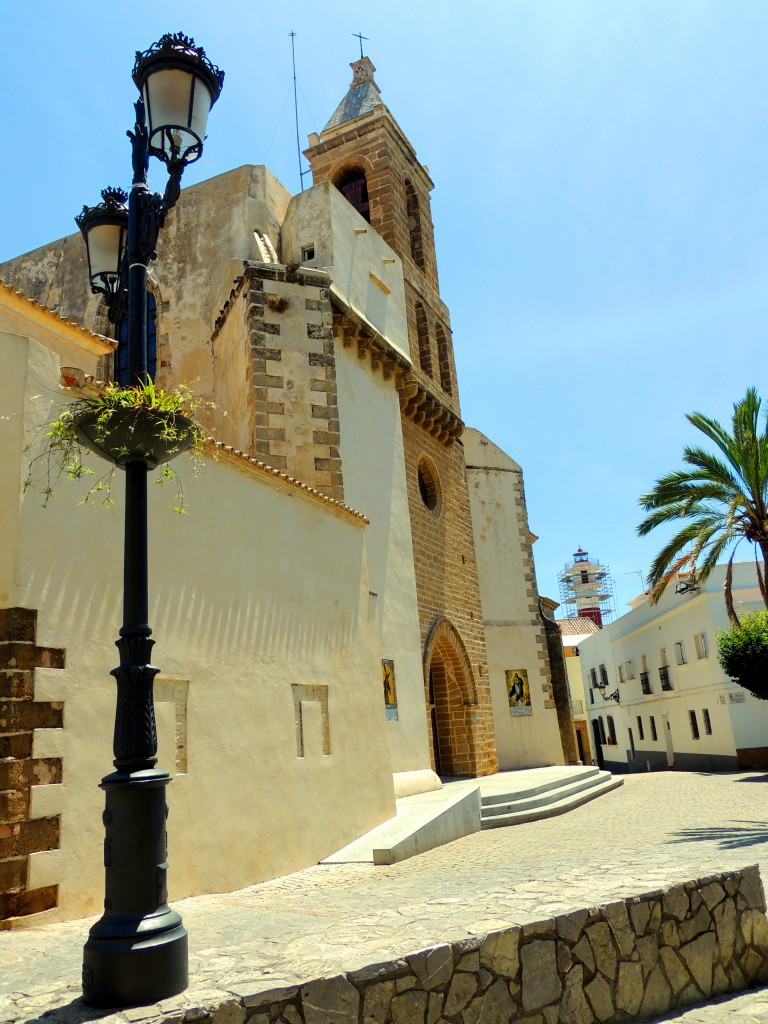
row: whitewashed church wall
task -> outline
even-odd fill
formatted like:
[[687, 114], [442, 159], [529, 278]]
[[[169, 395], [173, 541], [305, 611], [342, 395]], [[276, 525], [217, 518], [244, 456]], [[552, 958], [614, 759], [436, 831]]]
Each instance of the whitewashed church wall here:
[[371, 523], [366, 530], [366, 548], [370, 591], [370, 615], [377, 633], [377, 657], [394, 660], [398, 719], [385, 721], [381, 663], [368, 683], [377, 699], [376, 718], [385, 724], [394, 772], [430, 768], [419, 621], [398, 394], [392, 381], [385, 382], [381, 373], [373, 373], [368, 361], [359, 360], [356, 349], [336, 348], [336, 365], [345, 501], [366, 514]]
[[[525, 555], [531, 550], [526, 510], [520, 503], [522, 472], [518, 464], [476, 430], [468, 429], [463, 436], [484, 623], [499, 766], [505, 769], [564, 763], [556, 710], [545, 706], [548, 697], [549, 681], [547, 663], [543, 655], [537, 601], [531, 596], [535, 591], [533, 561]], [[531, 700], [529, 714], [512, 714], [508, 697], [506, 671], [521, 669], [527, 672]]]
[[[233, 889], [312, 864], [394, 814], [390, 755], [383, 712], [380, 659], [370, 640], [365, 522], [231, 456], [206, 461], [198, 480], [190, 485], [188, 456], [176, 462], [185, 485], [188, 515], [173, 513], [171, 488], [150, 485], [150, 620], [156, 640], [160, 764], [176, 775], [169, 789], [170, 897]], [[32, 788], [32, 814], [61, 815], [61, 849], [31, 854], [28, 888], [59, 884], [58, 918], [100, 911], [103, 880], [100, 778], [111, 769], [115, 685], [109, 673], [119, 660], [113, 644], [121, 621], [123, 509], [123, 474], [115, 473], [116, 511], [79, 506], [84, 483], [61, 481], [47, 510], [34, 489], [20, 495], [18, 468], [21, 443], [17, 417], [1, 423], [0, 508], [12, 540], [17, 509], [17, 542], [2, 545], [0, 585], [7, 605], [38, 610], [37, 644], [66, 649], [65, 668], [35, 670], [35, 700], [64, 702], [63, 728], [35, 730], [34, 757], [62, 757], [63, 784]], [[30, 397], [39, 393], [61, 401], [56, 357], [32, 341], [14, 339], [2, 352], [0, 408], [18, 411], [24, 401], [27, 432], [41, 408]]]

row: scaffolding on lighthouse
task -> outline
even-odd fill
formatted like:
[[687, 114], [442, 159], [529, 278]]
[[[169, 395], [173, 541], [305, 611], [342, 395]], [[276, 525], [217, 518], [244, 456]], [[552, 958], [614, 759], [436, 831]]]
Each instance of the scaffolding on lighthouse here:
[[588, 618], [601, 628], [616, 615], [615, 600], [610, 568], [591, 558], [588, 552], [579, 547], [573, 556], [573, 561], [565, 566], [563, 571], [558, 575], [561, 607], [560, 617], [577, 617]]

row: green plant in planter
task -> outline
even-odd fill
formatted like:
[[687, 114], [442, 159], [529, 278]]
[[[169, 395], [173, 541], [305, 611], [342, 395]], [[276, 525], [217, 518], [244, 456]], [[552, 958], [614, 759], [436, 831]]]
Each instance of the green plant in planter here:
[[725, 673], [760, 699], [768, 701], [768, 611], [755, 611], [744, 616], [739, 624], [717, 634], [718, 661]]
[[172, 508], [179, 513], [185, 512], [184, 492], [179, 476], [168, 463], [184, 451], [191, 452], [195, 474], [201, 466], [203, 444], [212, 437], [198, 418], [198, 412], [205, 404], [183, 385], [165, 391], [150, 381], [129, 388], [111, 383], [96, 386], [62, 409], [57, 416], [41, 428], [42, 437], [26, 447], [31, 451], [41, 440], [43, 450], [32, 459], [23, 489], [39, 485], [45, 508], [60, 478], [79, 479], [97, 475], [82, 460], [83, 450], [88, 449], [111, 463], [110, 469], [90, 485], [80, 504], [86, 504], [98, 498], [109, 508], [115, 505], [111, 486], [115, 469], [137, 458], [143, 459], [151, 470], [160, 467], [157, 483], [173, 480], [176, 490], [176, 501]]

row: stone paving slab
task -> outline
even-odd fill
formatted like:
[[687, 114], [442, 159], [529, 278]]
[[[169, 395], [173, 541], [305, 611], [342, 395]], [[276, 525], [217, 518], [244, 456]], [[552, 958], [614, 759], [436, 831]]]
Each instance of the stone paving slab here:
[[[381, 867], [360, 864], [322, 865], [230, 894], [202, 896], [176, 902], [190, 933], [191, 987], [175, 1008], [192, 1021], [196, 1010], [256, 983], [275, 985], [337, 973], [403, 955], [441, 941], [480, 934], [499, 927], [542, 920], [570, 910], [597, 905], [714, 872], [759, 863], [768, 880], [768, 776], [758, 773], [709, 774], [667, 772], [626, 777], [626, 785], [566, 815], [510, 828], [480, 832], [396, 865]], [[100, 1019], [106, 1023], [149, 1018], [147, 1009], [112, 1014], [84, 1009], [78, 998], [81, 951], [90, 921], [78, 921], [0, 934], [0, 1022], [45, 1020], [49, 1024]], [[701, 1017], [702, 1022], [768, 1020], [763, 991], [723, 1002], [736, 1007], [730, 1017]], [[681, 1015], [666, 1019], [691, 1024], [700, 1018]], [[752, 999], [753, 1010], [732, 1000]]]

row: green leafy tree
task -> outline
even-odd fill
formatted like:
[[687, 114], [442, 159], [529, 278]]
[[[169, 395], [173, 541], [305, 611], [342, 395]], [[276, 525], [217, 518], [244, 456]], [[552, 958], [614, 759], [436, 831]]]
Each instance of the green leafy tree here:
[[768, 700], [768, 619], [768, 612], [756, 611], [746, 615], [739, 625], [717, 634], [718, 660], [725, 673], [761, 700]]
[[733, 547], [727, 564], [724, 595], [729, 620], [734, 627], [739, 626], [732, 595], [733, 561], [739, 543], [745, 539], [753, 545], [760, 591], [767, 609], [766, 570], [768, 555], [768, 411], [761, 416], [761, 401], [755, 388], [749, 388], [743, 399], [735, 403], [730, 433], [715, 420], [699, 412], [688, 414], [687, 419], [717, 448], [714, 452], [699, 446], [686, 446], [683, 455], [684, 469], [675, 470], [659, 479], [651, 490], [639, 499], [642, 508], [650, 514], [637, 526], [638, 535], [645, 536], [661, 525], [682, 523], [681, 528], [663, 547], [652, 563], [649, 575], [652, 603], [656, 602], [677, 573], [692, 569], [702, 583], [728, 550]]

